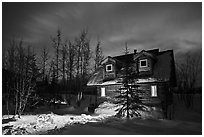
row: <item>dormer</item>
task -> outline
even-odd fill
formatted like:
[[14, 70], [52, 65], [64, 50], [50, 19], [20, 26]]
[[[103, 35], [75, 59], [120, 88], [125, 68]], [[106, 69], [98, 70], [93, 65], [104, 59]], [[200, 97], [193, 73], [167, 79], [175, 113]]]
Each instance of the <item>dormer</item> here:
[[155, 62], [156, 62], [156, 57], [155, 55], [144, 50], [134, 55], [134, 60], [136, 64], [137, 70], [138, 71], [140, 75], [146, 74], [147, 75], [152, 74], [153, 67]]
[[116, 61], [111, 57], [109, 56], [102, 61], [103, 71], [103, 81], [110, 80], [114, 79], [116, 75], [115, 71], [116, 67], [115, 69], [116, 63]]
[[118, 72], [120, 68], [121, 65], [122, 67], [122, 63], [116, 59], [113, 58], [109, 56], [102, 61], [103, 71], [103, 81], [111, 80], [115, 79]]

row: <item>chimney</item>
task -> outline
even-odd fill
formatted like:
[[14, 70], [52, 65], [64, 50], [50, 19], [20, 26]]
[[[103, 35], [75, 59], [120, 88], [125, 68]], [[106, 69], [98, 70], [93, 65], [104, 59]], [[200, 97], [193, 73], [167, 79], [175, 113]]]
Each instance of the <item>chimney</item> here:
[[136, 48], [135, 50], [134, 48], [134, 54], [138, 53], [137, 52]]

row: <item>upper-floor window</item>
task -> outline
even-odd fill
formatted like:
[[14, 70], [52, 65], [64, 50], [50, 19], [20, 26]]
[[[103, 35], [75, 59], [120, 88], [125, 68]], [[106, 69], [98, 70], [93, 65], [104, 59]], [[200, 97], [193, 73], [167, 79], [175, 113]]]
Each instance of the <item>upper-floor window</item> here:
[[112, 64], [108, 64], [107, 66], [106, 64], [106, 71], [109, 72], [113, 70], [112, 66], [113, 68]]
[[147, 59], [143, 59], [141, 60], [140, 61], [140, 67], [147, 67]]

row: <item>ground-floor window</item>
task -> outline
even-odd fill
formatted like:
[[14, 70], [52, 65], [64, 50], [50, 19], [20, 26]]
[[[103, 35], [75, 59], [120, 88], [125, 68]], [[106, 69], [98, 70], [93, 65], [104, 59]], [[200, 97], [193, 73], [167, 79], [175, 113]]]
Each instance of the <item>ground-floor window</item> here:
[[105, 87], [102, 87], [101, 90], [101, 96], [104, 97], [105, 97]]
[[156, 85], [152, 85], [151, 88], [151, 96], [153, 97], [157, 97], [157, 86]]

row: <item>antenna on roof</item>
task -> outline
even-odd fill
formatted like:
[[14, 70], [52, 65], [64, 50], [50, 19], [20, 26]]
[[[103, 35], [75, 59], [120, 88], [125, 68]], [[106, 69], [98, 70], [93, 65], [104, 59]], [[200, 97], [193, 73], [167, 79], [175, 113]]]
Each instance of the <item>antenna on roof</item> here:
[[129, 49], [127, 45], [127, 42], [125, 42], [125, 46], [124, 53], [126, 55], [129, 53]]

